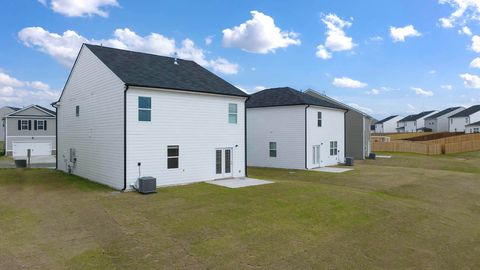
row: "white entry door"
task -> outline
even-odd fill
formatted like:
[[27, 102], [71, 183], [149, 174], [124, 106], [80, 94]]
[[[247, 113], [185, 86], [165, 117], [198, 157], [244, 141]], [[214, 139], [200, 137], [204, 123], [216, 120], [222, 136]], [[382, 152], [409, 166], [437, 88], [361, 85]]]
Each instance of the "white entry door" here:
[[233, 149], [231, 148], [218, 148], [215, 152], [215, 158], [216, 162], [215, 165], [216, 175], [216, 179], [229, 178], [233, 177], [232, 168], [232, 155]]
[[314, 145], [313, 148], [313, 152], [312, 150], [313, 155], [312, 158], [312, 162], [314, 166], [320, 167], [320, 145]]
[[36, 156], [51, 155], [52, 148], [52, 144], [49, 142], [14, 142], [12, 143], [13, 151], [13, 157], [26, 156], [27, 156], [27, 150], [31, 148], [31, 156]]

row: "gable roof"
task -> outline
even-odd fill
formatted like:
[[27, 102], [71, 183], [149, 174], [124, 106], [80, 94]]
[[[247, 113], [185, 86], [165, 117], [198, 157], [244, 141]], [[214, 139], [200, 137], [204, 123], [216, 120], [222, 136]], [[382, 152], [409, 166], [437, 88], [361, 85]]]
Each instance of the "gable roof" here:
[[52, 117], [56, 117], [56, 112], [39, 105], [30, 105], [12, 112], [6, 115], [5, 117], [7, 117], [15, 115], [15, 114], [20, 112], [31, 108], [35, 108], [46, 113], [47, 114], [51, 115]]
[[20, 109], [20, 108], [9, 106], [5, 106], [5, 107], [10, 109], [14, 111], [16, 111]]
[[458, 109], [463, 108], [461, 107], [452, 107], [441, 111], [426, 118], [424, 119], [435, 119], [442, 116], [452, 112]]
[[462, 117], [466, 117], [480, 111], [480, 105], [474, 105], [460, 112], [449, 117], [450, 118]]
[[175, 58], [112, 48], [88, 44], [83, 44], [89, 49], [117, 76], [128, 86], [134, 86], [156, 88], [162, 88], [194, 92], [198, 92], [247, 97], [248, 95], [234, 86], [214, 74], [193, 61], [180, 59], [176, 59], [177, 65], [175, 62]]
[[361, 111], [346, 104], [339, 101], [324, 94], [322, 94], [312, 89], [307, 89], [304, 93], [326, 101], [337, 105], [344, 108], [345, 109], [356, 112], [366, 117], [374, 119], [372, 117], [366, 113]]
[[273, 88], [260, 91], [251, 95], [249, 99], [247, 100], [246, 105], [247, 108], [270, 107], [278, 106], [301, 105], [312, 105], [337, 109], [348, 110], [347, 108], [340, 106], [335, 104], [299, 91], [289, 87], [282, 87], [280, 88]]
[[387, 117], [375, 123], [376, 124], [381, 124], [390, 120], [394, 118], [400, 116], [398, 115], [393, 115], [388, 117]]
[[479, 121], [466, 125], [466, 127], [471, 126], [480, 126], [480, 121]]
[[433, 111], [425, 111], [418, 114], [416, 114], [410, 115], [398, 121], [399, 122], [415, 121], [430, 114], [436, 112], [432, 110]]

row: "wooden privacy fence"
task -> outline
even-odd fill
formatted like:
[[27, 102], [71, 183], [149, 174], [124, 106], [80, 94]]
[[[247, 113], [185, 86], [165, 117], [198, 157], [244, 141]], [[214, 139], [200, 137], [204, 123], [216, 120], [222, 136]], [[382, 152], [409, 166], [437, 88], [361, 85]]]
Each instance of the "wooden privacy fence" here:
[[416, 142], [402, 141], [393, 141], [391, 142], [382, 142], [372, 143], [372, 151], [391, 152], [400, 152], [415, 153], [429, 155], [437, 155], [442, 154], [442, 149], [441, 145], [421, 143]]
[[467, 135], [462, 135], [427, 141], [415, 142], [403, 140], [397, 140], [389, 142], [372, 142], [372, 151], [391, 152], [400, 152], [415, 153], [429, 155], [438, 155], [443, 154], [476, 151], [480, 151], [480, 134], [465, 134]]

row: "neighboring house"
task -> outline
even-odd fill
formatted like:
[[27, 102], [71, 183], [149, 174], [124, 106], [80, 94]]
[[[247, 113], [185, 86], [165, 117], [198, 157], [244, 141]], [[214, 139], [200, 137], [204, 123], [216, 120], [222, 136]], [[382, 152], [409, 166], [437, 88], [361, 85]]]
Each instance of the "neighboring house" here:
[[405, 131], [405, 122], [402, 121], [403, 119], [399, 120], [397, 123], [397, 127], [396, 129], [398, 133], [404, 133]]
[[347, 111], [342, 107], [288, 87], [263, 90], [251, 95], [247, 102], [247, 157], [248, 166], [300, 169], [309, 169], [343, 163], [345, 156], [345, 115]]
[[393, 115], [379, 121], [375, 123], [375, 133], [380, 134], [390, 133], [394, 133], [397, 132], [397, 126], [398, 128], [397, 122], [402, 119], [402, 117], [398, 115]]
[[5, 137], [5, 124], [4, 117], [9, 114], [15, 111], [19, 110], [19, 108], [7, 106], [3, 106], [5, 107], [0, 108], [0, 119], [2, 120], [2, 124], [0, 128], [0, 141], [4, 141]]
[[475, 122], [480, 121], [480, 105], [474, 105], [453, 115], [449, 117], [450, 124], [449, 126], [450, 132], [464, 132], [466, 131], [465, 126]]
[[370, 155], [371, 151], [371, 135], [370, 128], [373, 123], [373, 118], [367, 114], [361, 111], [318, 92], [308, 88], [305, 93], [334, 104], [347, 110], [345, 121], [346, 139], [345, 151], [347, 157], [352, 157], [356, 159], [364, 159]]
[[83, 44], [59, 100], [55, 104], [58, 115], [58, 144], [57, 169], [64, 171], [119, 189], [130, 189], [139, 176], [151, 176], [157, 178], [157, 186], [174, 185], [217, 179], [246, 176], [245, 155], [245, 101], [248, 95], [196, 63], [191, 61], [99, 46]]
[[480, 133], [480, 121], [474, 123], [467, 125], [466, 124], [466, 128], [465, 132], [468, 133]]
[[448, 132], [449, 130], [449, 117], [465, 109], [466, 108], [460, 107], [453, 107], [446, 109], [425, 118], [425, 127], [432, 130], [434, 132]]
[[31, 149], [31, 156], [55, 155], [56, 151], [56, 116], [55, 112], [39, 105], [31, 105], [10, 113], [4, 117], [5, 125], [5, 153], [7, 156], [20, 157], [26, 157], [28, 149]]
[[401, 130], [401, 132], [411, 133], [413, 132], [417, 132], [432, 131], [425, 127], [425, 118], [426, 118], [435, 113], [437, 112], [435, 111], [425, 111], [418, 114], [410, 115], [400, 120], [399, 122], [401, 126], [398, 127], [397, 130]]

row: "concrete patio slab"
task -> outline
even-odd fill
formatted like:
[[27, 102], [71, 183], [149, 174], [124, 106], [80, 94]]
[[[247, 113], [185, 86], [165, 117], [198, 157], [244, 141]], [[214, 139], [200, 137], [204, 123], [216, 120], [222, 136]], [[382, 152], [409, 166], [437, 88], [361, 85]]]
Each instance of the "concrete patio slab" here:
[[315, 171], [331, 173], [343, 173], [348, 171], [352, 171], [353, 169], [344, 168], [330, 167], [321, 167], [323, 168], [312, 169]]
[[385, 158], [389, 159], [393, 157], [392, 156], [384, 155], [376, 155], [376, 158]]
[[226, 179], [210, 181], [205, 182], [207, 183], [219, 186], [231, 188], [235, 189], [236, 188], [240, 188], [254, 186], [269, 184], [275, 183], [271, 181], [261, 180], [250, 178], [234, 178], [232, 179]]

